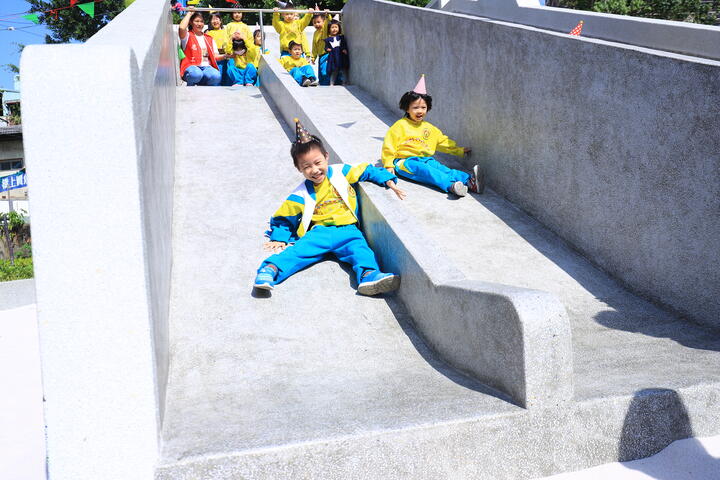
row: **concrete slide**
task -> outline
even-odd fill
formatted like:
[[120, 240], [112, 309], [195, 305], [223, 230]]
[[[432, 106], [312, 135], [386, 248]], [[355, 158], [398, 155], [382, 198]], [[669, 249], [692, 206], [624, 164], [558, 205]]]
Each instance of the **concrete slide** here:
[[[432, 247], [424, 252], [411, 245], [405, 253], [392, 250], [372, 233], [368, 234], [383, 264], [393, 264], [390, 254], [456, 270], [459, 281], [545, 292], [558, 298], [567, 312], [572, 350], [569, 397], [524, 409], [511, 393], [495, 389], [445, 355], [416, 316], [418, 305], [408, 305], [410, 277], [399, 294], [370, 298], [356, 295], [350, 269], [331, 259], [300, 272], [276, 288], [271, 296], [250, 291], [256, 269], [266, 254], [261, 248], [268, 218], [301, 178], [288, 154], [293, 132], [282, 119], [298, 113], [328, 142], [337, 162], [378, 161], [384, 131], [398, 116], [356, 86], [301, 90], [269, 55], [262, 67], [263, 88], [177, 88], [178, 101], [172, 292], [170, 318], [171, 364], [162, 436], [163, 458], [156, 479], [325, 478], [431, 479], [444, 478], [534, 478], [618, 460], [640, 458], [659, 451], [676, 439], [718, 433], [720, 422], [713, 406], [720, 397], [720, 340], [714, 332], [692, 325], [629, 292], [533, 219], [491, 191], [460, 199], [405, 181], [408, 200], [390, 205], [397, 215], [390, 215], [382, 188], [363, 184], [362, 193], [369, 230], [382, 223], [387, 230], [419, 229]], [[200, 143], [189, 132], [214, 132], [212, 141]], [[533, 356], [524, 360], [542, 370], [546, 365]], [[443, 159], [458, 169], [471, 165]]]

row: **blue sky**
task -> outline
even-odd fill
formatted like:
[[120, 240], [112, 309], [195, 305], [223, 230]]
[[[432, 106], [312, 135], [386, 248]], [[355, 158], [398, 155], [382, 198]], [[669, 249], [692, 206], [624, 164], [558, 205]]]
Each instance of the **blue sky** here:
[[[13, 74], [5, 70], [2, 65], [9, 63], [19, 65], [19, 56], [15, 42], [25, 44], [43, 44], [45, 35], [48, 32], [44, 25], [35, 25], [31, 22], [24, 19], [18, 15], [12, 15], [19, 13], [26, 12], [30, 9], [30, 5], [24, 0], [0, 0], [0, 88], [13, 89]], [[20, 28], [20, 30], [8, 31], [8, 27]], [[21, 28], [33, 26], [30, 28]]]

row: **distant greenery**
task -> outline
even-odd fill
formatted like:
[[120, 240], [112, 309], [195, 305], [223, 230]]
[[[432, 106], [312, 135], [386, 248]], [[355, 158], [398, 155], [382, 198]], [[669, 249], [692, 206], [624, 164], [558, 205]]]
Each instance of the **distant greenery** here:
[[668, 20], [681, 21], [711, 25], [719, 23], [718, 12], [720, 8], [720, 0], [586, 0], [549, 0], [546, 5], [551, 6], [593, 11], [598, 12]]
[[[30, 12], [39, 14], [39, 22], [46, 25], [52, 33], [44, 38], [46, 43], [68, 43], [73, 40], [78, 41], [85, 41], [95, 34], [126, 7], [125, 0], [105, 0], [95, 4], [95, 16], [92, 18], [77, 7], [59, 10], [57, 16], [51, 13], [43, 13], [55, 9], [63, 8], [69, 5], [68, 0], [25, 0], [31, 5]], [[87, 1], [80, 1], [77, 3], [87, 3]]]
[[33, 278], [33, 262], [32, 258], [16, 258], [13, 266], [9, 260], [0, 260], [0, 281], [9, 281]]

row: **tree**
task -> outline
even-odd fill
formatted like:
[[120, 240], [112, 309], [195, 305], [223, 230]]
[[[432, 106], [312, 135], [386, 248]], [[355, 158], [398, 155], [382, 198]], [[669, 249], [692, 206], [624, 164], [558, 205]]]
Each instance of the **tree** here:
[[554, 6], [607, 13], [670, 20], [690, 22], [702, 24], [718, 24], [718, 11], [720, 7], [720, 0], [551, 0], [546, 3], [550, 6]]
[[[72, 41], [85, 41], [97, 32], [125, 8], [125, 0], [105, 0], [95, 3], [95, 16], [92, 18], [76, 6], [72, 8], [61, 9], [52, 14], [51, 10], [64, 8], [69, 5], [68, 0], [26, 0], [31, 6], [30, 13], [38, 13], [39, 22], [45, 24], [53, 32], [45, 38], [46, 43], [68, 43]], [[93, 0], [79, 0], [79, 3], [86, 3]]]

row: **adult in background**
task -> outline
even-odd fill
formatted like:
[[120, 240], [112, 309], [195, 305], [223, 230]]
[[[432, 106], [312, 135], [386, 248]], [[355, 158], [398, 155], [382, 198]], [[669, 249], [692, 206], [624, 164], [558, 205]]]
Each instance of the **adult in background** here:
[[200, 12], [196, 12], [193, 6], [188, 6], [188, 13], [179, 24], [178, 33], [185, 56], [180, 65], [180, 76], [190, 86], [200, 85], [215, 86], [219, 85], [221, 81], [221, 75], [217, 62], [226, 60], [227, 56], [219, 53], [218, 49], [212, 37], [203, 32], [205, 25], [204, 18]]

